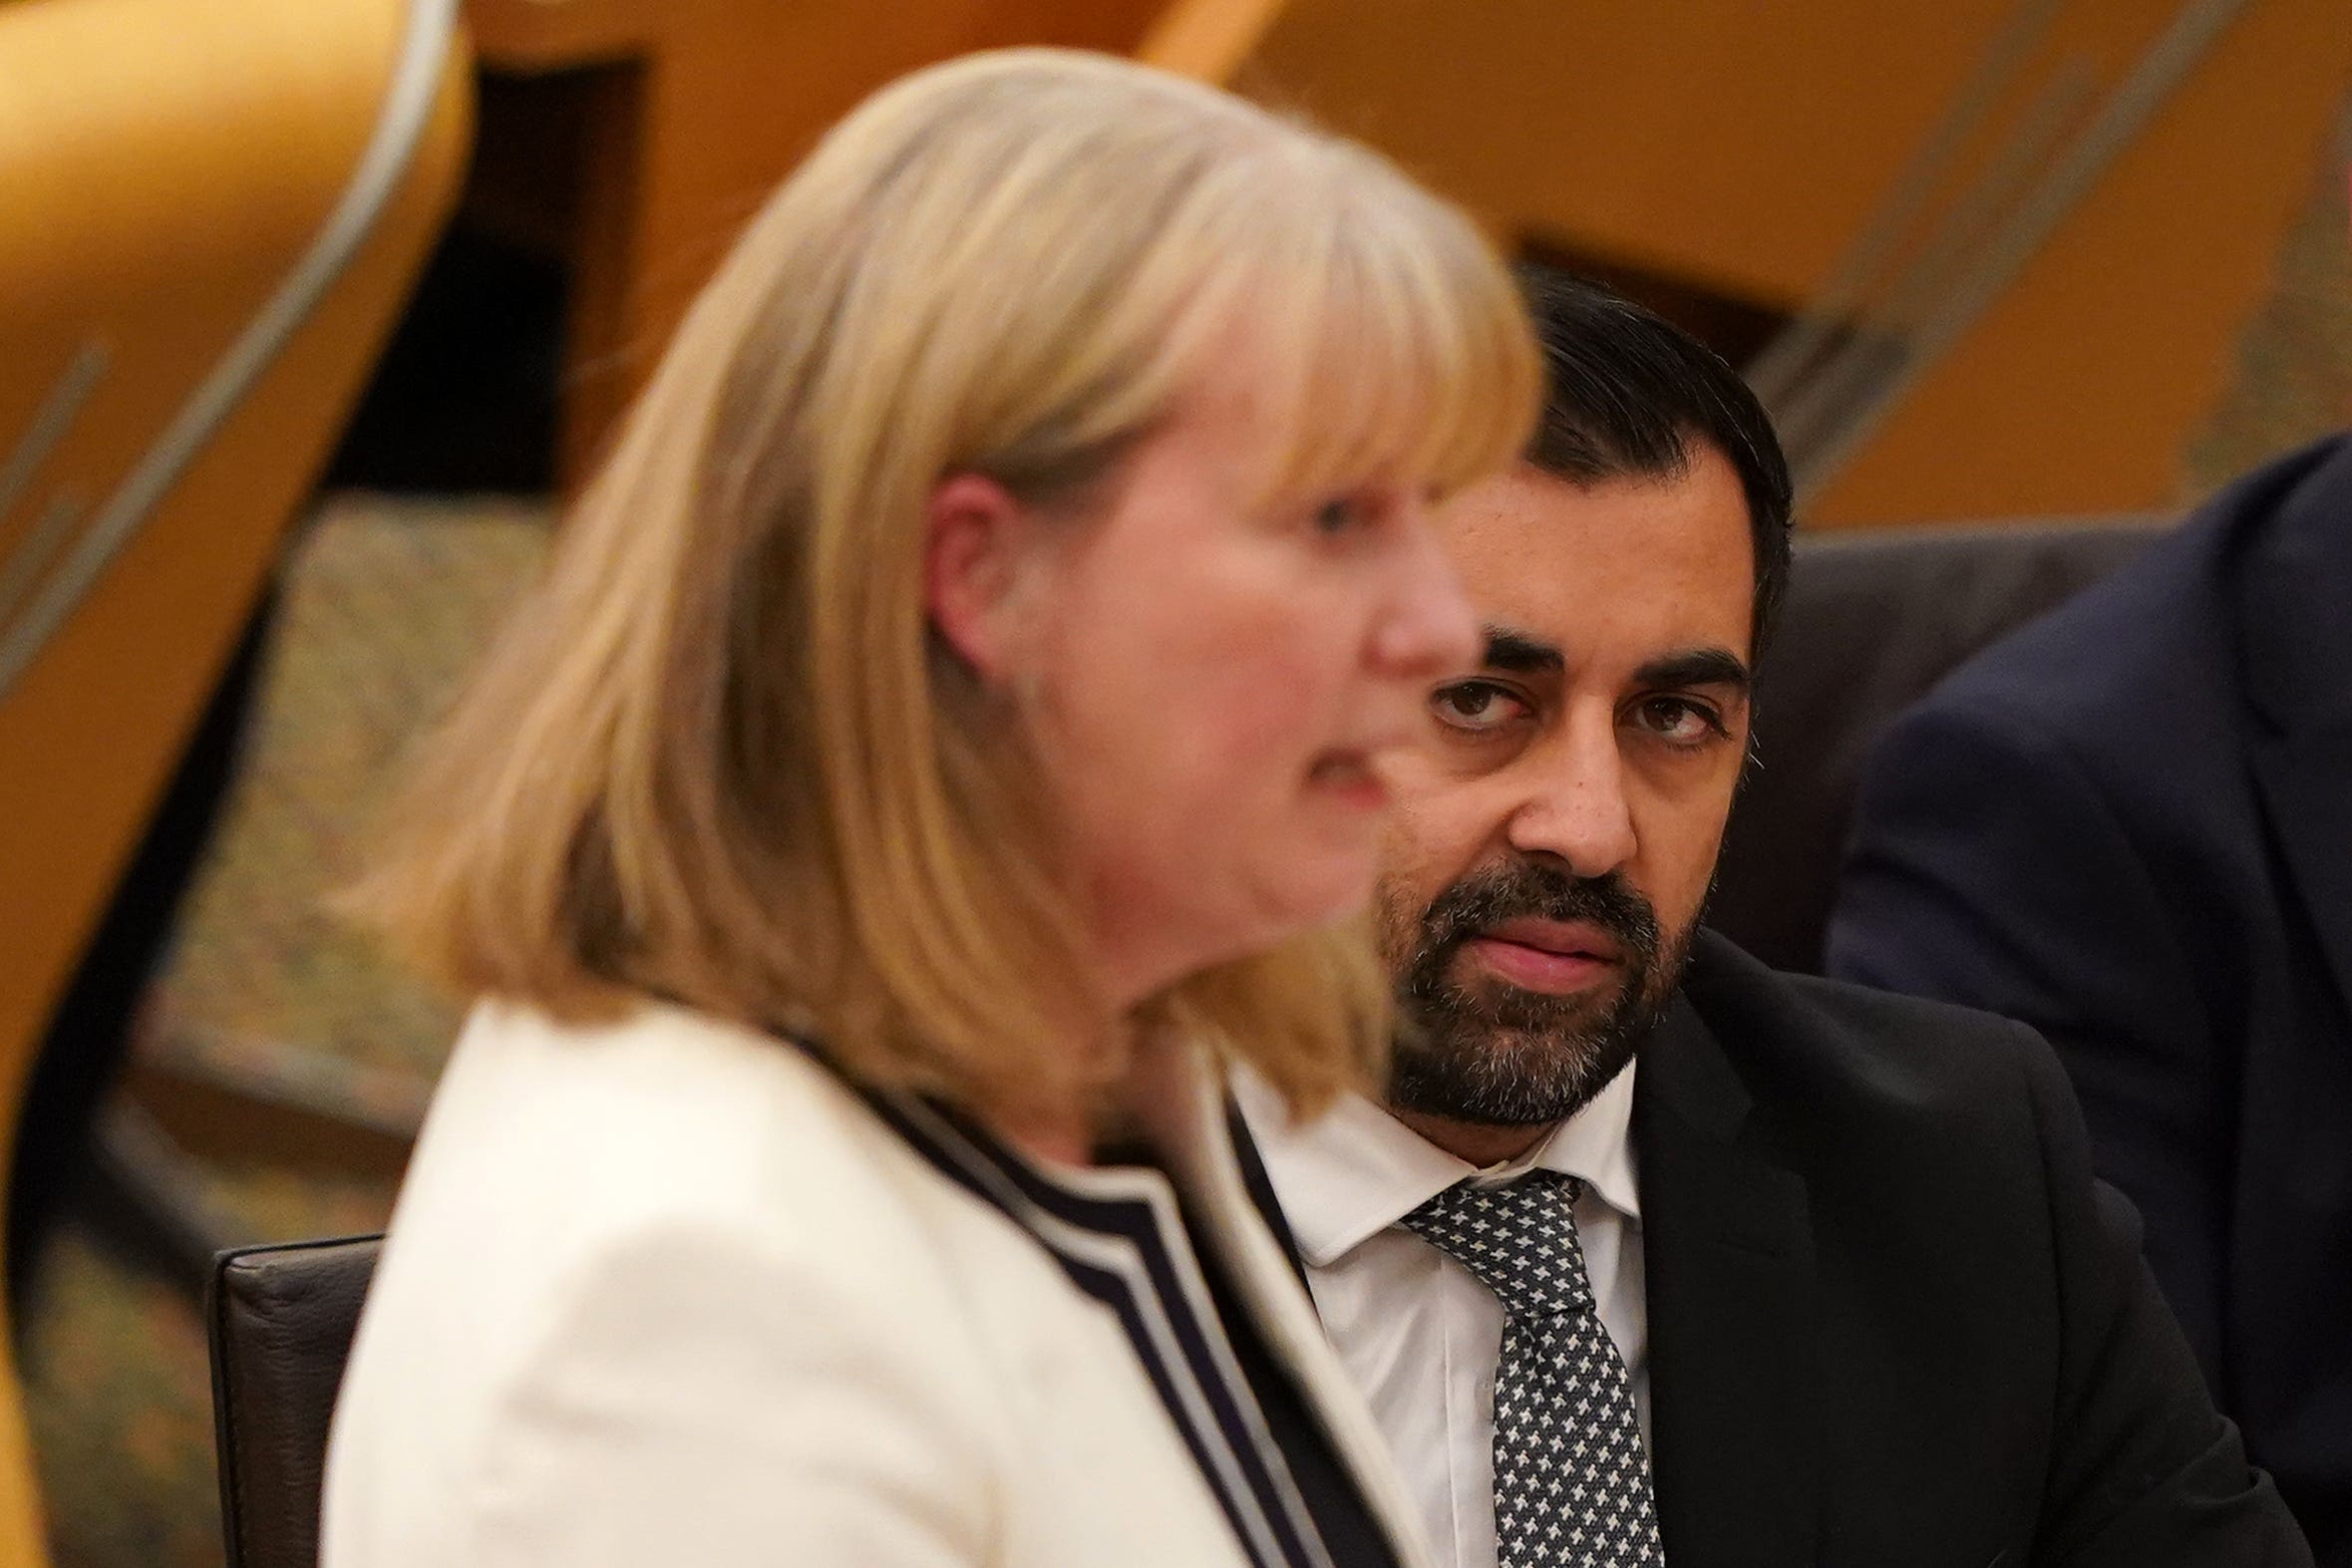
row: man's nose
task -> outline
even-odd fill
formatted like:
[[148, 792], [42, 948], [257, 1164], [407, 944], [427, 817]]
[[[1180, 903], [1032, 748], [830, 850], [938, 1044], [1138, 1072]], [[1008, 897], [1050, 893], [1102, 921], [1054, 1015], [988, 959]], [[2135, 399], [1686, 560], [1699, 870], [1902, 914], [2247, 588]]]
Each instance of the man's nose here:
[[1551, 859], [1572, 875], [1591, 879], [1621, 869], [1636, 855], [1637, 843], [1613, 715], [1595, 705], [1595, 712], [1571, 715], [1538, 767], [1528, 768], [1531, 789], [1506, 824], [1511, 846], [1523, 853]]
[[1389, 564], [1389, 589], [1384, 610], [1373, 628], [1370, 655], [1375, 669], [1402, 680], [1433, 681], [1474, 666], [1481, 648], [1478, 622], [1456, 572], [1430, 524], [1428, 507], [1418, 500], [1405, 501], [1398, 545]]

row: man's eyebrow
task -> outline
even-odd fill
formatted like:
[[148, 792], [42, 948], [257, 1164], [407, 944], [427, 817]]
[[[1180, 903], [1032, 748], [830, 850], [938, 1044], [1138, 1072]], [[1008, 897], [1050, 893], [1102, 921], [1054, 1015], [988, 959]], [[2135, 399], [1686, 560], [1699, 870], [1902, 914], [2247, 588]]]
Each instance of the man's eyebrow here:
[[1491, 625], [1484, 628], [1485, 650], [1482, 667], [1521, 674], [1558, 674], [1564, 670], [1564, 658], [1560, 649], [1533, 636], [1506, 627]]
[[1753, 684], [1752, 674], [1746, 662], [1726, 648], [1718, 646], [1678, 650], [1645, 663], [1635, 671], [1634, 682], [1645, 687], [1679, 688], [1709, 686], [1730, 686], [1745, 695]]

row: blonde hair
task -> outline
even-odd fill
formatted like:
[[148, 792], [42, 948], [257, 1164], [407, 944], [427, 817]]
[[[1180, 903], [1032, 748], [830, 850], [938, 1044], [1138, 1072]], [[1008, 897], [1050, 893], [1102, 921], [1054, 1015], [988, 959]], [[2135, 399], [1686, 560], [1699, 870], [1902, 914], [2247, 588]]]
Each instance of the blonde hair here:
[[[851, 1076], [1011, 1114], [1068, 1106], [1118, 1064], [1076, 1061], [1067, 1034], [1082, 937], [1047, 865], [1030, 766], [1007, 714], [930, 633], [921, 592], [925, 500], [945, 474], [978, 471], [1030, 503], [1082, 502], [1198, 377], [1203, 355], [1243, 342], [1263, 372], [1287, 461], [1273, 482], [1299, 493], [1382, 470], [1449, 488], [1506, 464], [1531, 427], [1539, 382], [1529, 332], [1510, 280], [1472, 225], [1370, 153], [1201, 86], [1108, 57], [1030, 50], [965, 57], [886, 87], [841, 123], [771, 199], [695, 306], [562, 536], [548, 572], [427, 751], [377, 870], [353, 900], [426, 974], [463, 993], [518, 998], [561, 1017], [597, 1016], [650, 992], [733, 1020], [812, 1034]], [[1365, 1082], [1382, 1049], [1386, 986], [1363, 940], [1326, 933], [1188, 978], [1146, 1005], [1142, 1024], [1205, 1031], [1303, 1104]]]

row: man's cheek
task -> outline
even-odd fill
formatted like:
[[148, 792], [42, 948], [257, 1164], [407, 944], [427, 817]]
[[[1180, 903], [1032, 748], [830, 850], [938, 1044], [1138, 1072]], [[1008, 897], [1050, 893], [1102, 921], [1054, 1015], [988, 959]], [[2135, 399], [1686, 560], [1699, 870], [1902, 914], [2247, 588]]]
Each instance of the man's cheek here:
[[1418, 943], [1425, 903], [1416, 893], [1410, 879], [1387, 873], [1376, 884], [1373, 910], [1376, 942], [1383, 963], [1393, 974], [1405, 965]]

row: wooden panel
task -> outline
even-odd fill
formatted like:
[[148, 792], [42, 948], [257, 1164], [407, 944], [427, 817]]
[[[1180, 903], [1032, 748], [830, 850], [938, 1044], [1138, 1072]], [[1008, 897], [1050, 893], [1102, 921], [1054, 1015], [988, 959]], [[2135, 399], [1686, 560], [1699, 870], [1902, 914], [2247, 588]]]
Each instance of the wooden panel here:
[[1749, 0], [1685, 0], [1659, 7], [1600, 0], [1486, 0], [1476, 8], [1445, 8], [1425, 0], [1294, 0], [1271, 30], [1238, 85], [1300, 107], [1399, 156], [1411, 168], [1488, 217], [1505, 234], [1534, 228], [1576, 245], [1782, 306], [1796, 304], [1830, 265], [1967, 70], [1973, 50], [2007, 12], [2012, 0], [1952, 0], [1932, 6], [1894, 6], [1862, 0], [1760, 6]]
[[2273, 262], [2310, 191], [2315, 161], [2340, 157], [2328, 133], [2352, 86], [2352, 19], [2340, 0], [2256, 0], [2168, 109], [1944, 365], [1928, 378], [1845, 474], [1807, 510], [1821, 524], [2165, 508], [2184, 498], [2185, 445], [2228, 385], [2240, 334], [2267, 292]]
[[[40, 768], [0, 771], [0, 1049], [8, 1059], [36, 1034], [112, 888], [273, 561], [285, 522], [308, 489], [448, 203], [464, 154], [467, 101], [452, 85], [421, 165], [316, 322], [297, 340], [0, 707], [0, 756], [41, 759]], [[306, 184], [269, 138], [243, 138], [247, 170], [260, 170], [252, 249], [229, 265], [184, 271], [168, 290], [148, 290], [134, 277], [122, 302], [92, 301], [66, 322], [16, 319], [15, 301], [60, 294], [27, 278], [0, 324], [9, 364], [47, 360], [85, 330], [112, 342], [116, 365], [75, 431], [44, 470], [20, 517], [61, 492], [101, 500], [283, 270], [327, 207], [363, 142], [389, 54], [394, 7], [341, 11], [275, 6], [335, 20], [339, 41], [307, 39], [304, 56], [350, 104], [339, 132], [312, 127], [308, 145], [317, 158]], [[237, 224], [215, 209], [235, 205], [240, 183], [179, 183], [204, 195], [174, 205], [152, 147], [120, 165], [155, 184], [139, 251], [171, 255], [180, 235]], [[301, 218], [278, 233], [267, 213], [281, 201]], [[139, 4], [56, 8], [110, 11], [148, 23]], [[167, 76], [185, 75], [187, 54], [165, 50]], [[83, 91], [108, 75], [83, 65], [73, 75]], [[117, 36], [100, 27], [91, 40], [113, 47]], [[98, 204], [87, 185], [76, 204]]]
[[[1235, 79], [1247, 92], [1302, 107], [1380, 146], [1478, 212], [1507, 240], [1529, 235], [1787, 310], [1821, 284], [2011, 12], [2014, 0], [1952, 0], [1929, 7], [1833, 0], [1788, 7], [1719, 0], [1635, 7], [1598, 0], [1491, 0], [1467, 10], [1420, 0], [1294, 0]], [[2236, 332], [2257, 301], [2335, 110], [2352, 88], [2352, 35], [2341, 0], [2253, 0], [2163, 115], [1986, 318], [1831, 489], [1804, 502], [1808, 520], [1824, 524], [2146, 508], [2175, 498], [2179, 451], [2223, 384]], [[2113, 84], [2177, 11], [2171, 0], [2070, 0], [2059, 11], [2033, 76], [2072, 59], [2097, 84]], [[1968, 148], [1956, 175], [1984, 166], [1994, 144], [1988, 136]], [[2021, 84], [1998, 108], [2011, 121], [2031, 91]]]
[[905, 0], [883, 15], [855, 0], [471, 0], [469, 12], [485, 63], [495, 69], [535, 72], [580, 65], [614, 65], [589, 135], [580, 226], [574, 242], [575, 292], [566, 356], [563, 470], [569, 482], [583, 477], [618, 414], [650, 371], [678, 320], [750, 214], [826, 129], [876, 87], [916, 67], [971, 50], [1025, 42], [1130, 51], [1159, 9], [1159, 0]]
[[[0, 444], [12, 445], [58, 369], [83, 342], [102, 342], [111, 366], [77, 424], [39, 471], [0, 544], [63, 495], [100, 504], [298, 256], [348, 179], [377, 114], [403, 8], [284, 0], [223, 0], [195, 10], [133, 0], [58, 0], [0, 10], [0, 182], [12, 193], [0, 250]], [[310, 323], [0, 705], [0, 1170], [5, 1170], [32, 1052], [274, 563], [285, 524], [309, 488], [455, 193], [469, 132], [466, 62], [452, 61], [420, 158], [373, 236]], [[17, 1538], [14, 1389], [0, 1387], [0, 1561], [38, 1562], [40, 1548]]]
[[[659, 9], [636, 0], [477, 0], [467, 9], [476, 55], [485, 62], [517, 72], [560, 69], [620, 58], [643, 49], [660, 23]], [[691, 8], [698, 0], [677, 0], [677, 9]]]
[[1205, 81], [1227, 83], [1262, 47], [1264, 38], [1286, 9], [1283, 0], [1176, 0], [1160, 13], [1136, 50], [1139, 58], [1160, 68]]

